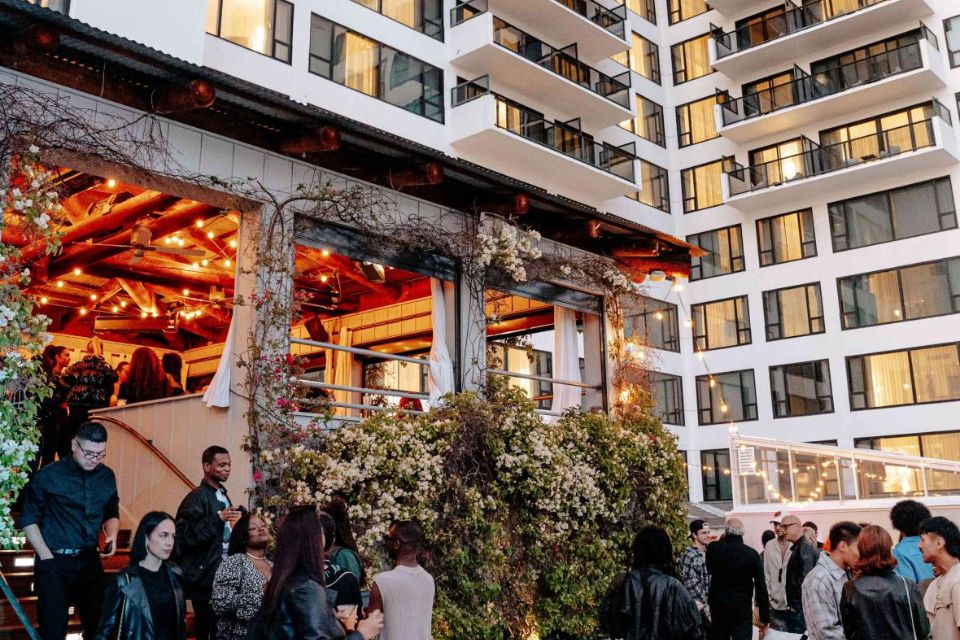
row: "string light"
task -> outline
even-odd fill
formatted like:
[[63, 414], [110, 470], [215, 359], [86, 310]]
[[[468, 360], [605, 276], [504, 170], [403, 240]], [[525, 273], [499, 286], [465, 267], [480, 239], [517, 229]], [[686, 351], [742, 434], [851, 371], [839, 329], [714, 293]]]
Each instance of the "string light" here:
[[87, 315], [88, 311], [86, 307], [81, 307], [79, 310], [80, 315], [83, 316]]
[[232, 262], [230, 259], [226, 259], [224, 262], [224, 266], [228, 267], [232, 267]]
[[113, 178], [109, 178], [106, 182], [106, 186], [110, 189], [114, 189], [117, 185], [117, 181]]
[[40, 299], [40, 304], [43, 305], [44, 305], [48, 302], [48, 298], [44, 296], [41, 296]]
[[75, 267], [72, 272], [74, 276], [78, 276], [82, 275], [82, 271], [79, 267]]
[[126, 308], [127, 305], [126, 301], [121, 301], [120, 304], [121, 308]]
[[193, 269], [198, 269], [199, 267], [199, 263], [197, 262], [193, 262], [193, 264], [191, 265]]
[[321, 256], [326, 258], [330, 256], [330, 251], [325, 249], [321, 251]]
[[89, 296], [90, 300], [92, 301], [96, 301], [98, 297], [97, 294], [93, 293], [92, 292]]
[[236, 249], [237, 248], [237, 244], [236, 240], [230, 240], [229, 243], [230, 248]]
[[197, 228], [202, 228], [203, 226], [203, 221], [202, 219], [198, 219], [195, 224]]
[[119, 308], [118, 305], [113, 305], [112, 307], [112, 311], [113, 313], [117, 313], [119, 312]]
[[654, 315], [655, 319], [660, 320], [664, 319], [663, 318], [663, 314], [661, 311], [657, 311]]
[[215, 235], [213, 231], [208, 231], [207, 234], [206, 233], [208, 239], [212, 239], [216, 236]]
[[57, 288], [62, 288], [64, 287], [64, 283], [62, 280], [58, 280], [56, 283]]
[[320, 280], [322, 283], [326, 283], [329, 279], [330, 278], [326, 275], [322, 275], [320, 276]]
[[141, 318], [143, 319], [147, 318], [148, 315], [146, 311], [141, 311]]
[[183, 296], [188, 296], [190, 295], [190, 291], [188, 288], [184, 288], [182, 291]]
[[203, 259], [201, 262], [202, 266], [206, 267], [207, 266], [209, 265], [209, 261], [207, 259]]

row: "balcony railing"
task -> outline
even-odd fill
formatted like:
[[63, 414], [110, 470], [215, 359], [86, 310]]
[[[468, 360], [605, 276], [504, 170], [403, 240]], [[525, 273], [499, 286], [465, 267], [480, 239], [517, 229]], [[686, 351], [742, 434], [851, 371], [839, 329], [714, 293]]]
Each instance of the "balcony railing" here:
[[[627, 14], [626, 7], [622, 5], [610, 10], [593, 0], [552, 0], [593, 22], [602, 28], [622, 39], [626, 39], [626, 22]], [[465, 2], [461, 0], [451, 11], [451, 26], [455, 26], [468, 19], [488, 10], [488, 0], [470, 0]]]
[[528, 140], [631, 182], [635, 182], [634, 162], [636, 158], [634, 143], [618, 147], [605, 143], [598, 143], [590, 135], [583, 133], [579, 126], [579, 118], [566, 122], [555, 121], [551, 122], [541, 114], [490, 91], [488, 77], [484, 76], [475, 80], [459, 84], [452, 89], [452, 107], [456, 107], [486, 95], [492, 95], [496, 102], [496, 126]]
[[[579, 85], [625, 108], [630, 108], [630, 97], [629, 93], [631, 73], [627, 71], [614, 77], [605, 74], [579, 60], [576, 54], [576, 45], [571, 45], [562, 50], [551, 46], [529, 34], [495, 17], [493, 21], [493, 39], [494, 43], [553, 73]], [[454, 24], [459, 24], [485, 12], [475, 10], [479, 2], [470, 2], [452, 9], [453, 18], [459, 20]]]
[[733, 162], [727, 172], [732, 196], [821, 175], [930, 147], [937, 144], [933, 119], [939, 118], [948, 124], [951, 124], [950, 114], [940, 102], [933, 101], [934, 115], [930, 118], [902, 126], [880, 131], [870, 135], [828, 145], [821, 146], [812, 141], [805, 139], [806, 150], [797, 154], [746, 167]]
[[839, 11], [833, 8], [835, 0], [816, 0], [797, 6], [788, 1], [785, 5], [792, 8], [783, 13], [767, 17], [758, 22], [749, 24], [725, 33], [718, 27], [711, 25], [711, 30], [717, 46], [717, 58], [721, 59], [725, 57], [825, 23], [889, 0], [855, 0], [856, 8], [846, 11]]
[[[809, 74], [798, 68], [794, 72], [802, 75], [789, 82], [723, 102], [721, 112], [723, 125], [727, 126], [746, 120], [763, 116], [785, 108], [806, 103], [921, 68], [924, 64], [921, 40], [904, 46], [831, 68], [815, 74]], [[937, 45], [932, 33], [924, 29], [924, 39], [936, 49]]]

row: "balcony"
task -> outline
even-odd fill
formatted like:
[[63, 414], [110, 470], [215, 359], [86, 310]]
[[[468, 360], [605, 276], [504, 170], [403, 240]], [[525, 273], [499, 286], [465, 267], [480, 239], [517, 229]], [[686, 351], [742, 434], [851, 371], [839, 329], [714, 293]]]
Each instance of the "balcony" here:
[[891, 25], [918, 19], [933, 12], [927, 0], [849, 0], [850, 8], [846, 11], [837, 11], [832, 0], [818, 0], [732, 31], [723, 32], [714, 26], [714, 36], [711, 42], [711, 64], [718, 71], [732, 78], [754, 77], [765, 69], [791, 63], [797, 58], [830, 48], [847, 40], [850, 33], [868, 33], [880, 31]]
[[577, 44], [581, 57], [585, 60], [595, 62], [608, 58], [629, 48], [626, 7], [621, 5], [611, 10], [592, 0], [459, 0], [452, 12], [452, 27], [473, 16], [488, 11], [523, 26], [545, 29], [541, 35], [555, 42]]
[[[589, 128], [602, 128], [615, 125], [633, 117], [629, 70], [615, 77], [608, 76], [578, 60], [576, 45], [559, 50], [503, 21], [489, 12], [483, 12], [458, 23], [453, 32], [458, 48], [451, 62], [474, 76], [488, 74], [496, 79], [498, 84], [524, 95], [539, 96], [550, 96], [550, 103], [562, 106], [563, 112], [571, 114], [583, 114], [583, 124]], [[462, 5], [451, 10], [454, 16], [463, 9]]]
[[739, 17], [743, 15], [756, 12], [757, 0], [711, 0], [709, 3], [710, 8], [714, 9], [723, 15], [729, 17]]
[[716, 106], [718, 133], [740, 145], [779, 132], [816, 123], [859, 110], [866, 105], [877, 105], [907, 96], [928, 94], [946, 86], [942, 57], [939, 53], [933, 34], [924, 28], [925, 39], [812, 75], [797, 69], [803, 75], [790, 82], [731, 100]]
[[636, 157], [630, 145], [620, 147], [598, 142], [581, 130], [577, 119], [568, 122], [550, 121], [543, 115], [496, 94], [490, 92], [487, 77], [453, 87], [451, 117], [451, 145], [462, 153], [462, 157], [555, 193], [593, 204], [638, 191], [635, 174]]
[[910, 173], [933, 168], [954, 166], [960, 159], [960, 155], [949, 112], [942, 104], [934, 100], [932, 118], [836, 144], [821, 146], [806, 139], [807, 149], [802, 153], [747, 167], [733, 163], [726, 171], [724, 202], [746, 213], [761, 212], [782, 208], [820, 198], [827, 193], [836, 198], [848, 197], [845, 192], [865, 193], [888, 186], [891, 181]]

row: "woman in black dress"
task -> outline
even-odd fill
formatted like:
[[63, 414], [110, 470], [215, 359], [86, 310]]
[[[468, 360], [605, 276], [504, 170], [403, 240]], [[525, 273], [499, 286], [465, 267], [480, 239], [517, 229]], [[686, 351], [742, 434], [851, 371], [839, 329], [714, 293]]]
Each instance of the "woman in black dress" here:
[[137, 528], [130, 553], [130, 565], [118, 573], [106, 589], [97, 640], [107, 640], [118, 637], [127, 640], [186, 640], [185, 606], [179, 570], [167, 561], [173, 550], [176, 536], [174, 518], [167, 513], [155, 511], [145, 515]]

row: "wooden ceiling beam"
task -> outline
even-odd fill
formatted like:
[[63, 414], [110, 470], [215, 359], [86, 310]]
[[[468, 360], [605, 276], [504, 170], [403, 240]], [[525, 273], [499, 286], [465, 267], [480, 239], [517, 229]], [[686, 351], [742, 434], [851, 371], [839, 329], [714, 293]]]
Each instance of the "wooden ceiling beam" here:
[[141, 310], [149, 314], [154, 312], [163, 313], [163, 307], [158, 302], [155, 293], [142, 282], [130, 280], [122, 278], [117, 278], [117, 281], [126, 293]]
[[159, 284], [177, 288], [188, 287], [192, 289], [204, 286], [217, 286], [222, 288], [226, 291], [233, 291], [235, 278], [201, 270], [183, 269], [173, 269], [152, 263], [145, 260], [133, 264], [114, 258], [110, 258], [90, 267], [87, 271], [92, 275], [108, 278], [119, 277], [151, 284]]
[[[154, 191], [146, 191], [111, 207], [108, 212], [100, 216], [89, 218], [77, 224], [71, 225], [65, 229], [60, 239], [64, 246], [92, 238], [99, 234], [123, 227], [124, 225], [147, 212], [164, 207], [177, 199], [173, 196]], [[21, 252], [21, 262], [26, 263], [31, 262], [45, 254], [47, 243], [45, 238], [32, 243]]]
[[[65, 249], [51, 264], [50, 273], [51, 277], [62, 275], [77, 267], [81, 267], [130, 250], [129, 246], [132, 236], [131, 229], [124, 229], [99, 240], [100, 244], [76, 244]], [[198, 218], [205, 220], [219, 213], [219, 209], [206, 204], [192, 201], [180, 201], [147, 225], [154, 239], [161, 237], [182, 229], [194, 223]]]

